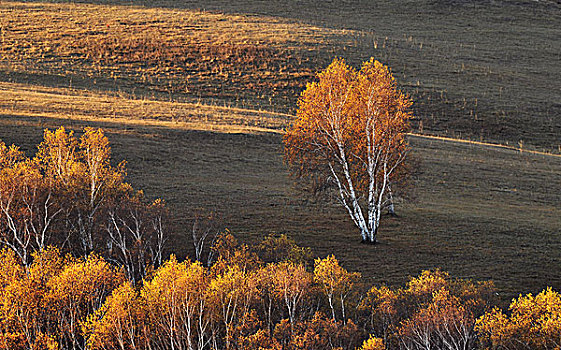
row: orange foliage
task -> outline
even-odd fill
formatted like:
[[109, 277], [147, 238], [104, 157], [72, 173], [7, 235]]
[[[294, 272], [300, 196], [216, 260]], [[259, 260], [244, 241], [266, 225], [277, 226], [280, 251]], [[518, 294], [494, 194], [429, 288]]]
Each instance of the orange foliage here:
[[297, 350], [305, 350], [335, 349], [339, 350], [348, 349], [355, 349], [362, 335], [357, 326], [351, 321], [345, 325], [341, 322], [336, 322], [317, 311], [311, 318], [289, 325], [289, 320], [284, 320], [277, 324], [274, 331], [274, 336], [278, 343], [282, 344], [282, 349]]
[[291, 325], [295, 323], [298, 319], [300, 314], [300, 308], [308, 295], [310, 294], [310, 289], [312, 281], [311, 275], [305, 270], [304, 266], [288, 262], [282, 262], [270, 266], [271, 275], [272, 291], [273, 295], [279, 302], [285, 306]]
[[534, 296], [530, 294], [524, 296], [520, 295], [518, 299], [514, 299], [509, 307], [510, 315], [506, 315], [500, 310], [496, 308], [488, 312], [477, 320], [476, 328], [480, 335], [481, 342], [484, 348], [495, 349], [558, 349], [561, 345], [561, 295], [549, 288]]
[[[483, 348], [496, 349], [556, 348], [561, 341], [561, 296], [549, 288], [536, 296], [529, 295], [513, 301], [508, 316], [498, 309], [491, 309], [494, 291], [492, 283], [474, 283], [468, 280], [454, 280], [446, 273], [439, 271], [424, 271], [402, 288], [372, 287], [367, 294], [361, 296], [360, 274], [347, 272], [333, 256], [316, 260], [313, 272], [307, 271], [304, 266], [281, 258], [279, 262], [263, 265], [246, 246], [238, 244], [233, 236], [226, 234], [215, 245], [218, 258], [214, 266], [204, 267], [199, 262], [179, 261], [173, 256], [136, 285], [127, 280], [125, 270], [116, 268], [103, 258], [94, 254], [80, 258], [61, 254], [58, 249], [49, 247], [33, 253], [28, 265], [11, 249], [0, 250], [0, 349], [164, 349], [329, 350], [353, 350], [362, 345], [361, 350], [402, 349], [474, 349], [478, 337]], [[357, 295], [360, 303], [345, 303], [348, 295]], [[347, 319], [343, 310], [339, 313], [335, 306], [354, 310]], [[327, 318], [323, 312], [330, 310], [333, 314]]]
[[16, 146], [7, 147], [0, 142], [0, 163], [2, 167], [0, 171], [0, 242], [15, 251], [23, 262], [28, 263], [32, 251], [44, 249], [49, 242], [49, 232], [53, 219], [62, 212], [53, 200], [53, 189], [54, 181], [43, 175], [40, 163], [35, 159], [27, 159]]
[[145, 281], [141, 291], [141, 298], [145, 305], [150, 326], [150, 334], [151, 342], [155, 344], [160, 348], [182, 348], [189, 349], [196, 348], [196, 343], [201, 349], [209, 341], [205, 337], [205, 330], [209, 327], [210, 319], [210, 313], [208, 309], [206, 292], [209, 282], [207, 273], [200, 263], [191, 263], [187, 261], [180, 263], [173, 256], [156, 271], [153, 278], [149, 281]]
[[259, 257], [255, 253], [250, 250], [248, 246], [244, 244], [240, 245], [235, 237], [227, 229], [226, 231], [218, 235], [211, 249], [212, 260], [213, 264], [211, 268], [213, 274], [218, 275], [223, 273], [234, 265], [238, 266], [243, 271], [257, 268], [260, 263]]
[[102, 258], [93, 254], [86, 259], [71, 260], [62, 268], [58, 274], [49, 279], [47, 286], [49, 291], [45, 298], [47, 303], [51, 308], [51, 316], [57, 324], [57, 329], [55, 333], [60, 335], [60, 342], [68, 348], [79, 348], [83, 341], [80, 330], [80, 323], [102, 306], [107, 296], [126, 279], [122, 271], [118, 271]]
[[316, 259], [314, 269], [314, 281], [319, 285], [326, 296], [327, 296], [329, 305], [331, 309], [333, 321], [336, 321], [335, 302], [340, 303], [342, 321], [346, 322], [345, 301], [354, 288], [361, 276], [360, 273], [350, 273], [339, 265], [339, 261], [332, 255], [322, 259]]
[[473, 283], [468, 280], [451, 280], [447, 273], [437, 271], [423, 271], [420, 276], [411, 279], [405, 288], [392, 290], [384, 286], [371, 288], [366, 297], [359, 305], [359, 309], [365, 312], [365, 320], [369, 327], [369, 332], [382, 339], [387, 348], [421, 349], [434, 348], [442, 349], [473, 348], [476, 337], [474, 329], [476, 318], [483, 314], [493, 303], [494, 288], [492, 283], [486, 282]]
[[460, 299], [450, 294], [448, 290], [444, 288], [433, 293], [433, 300], [427, 305], [419, 310], [408, 319], [404, 320], [400, 326], [398, 333], [402, 344], [407, 349], [428, 349], [432, 348], [445, 349], [468, 349], [473, 348], [476, 337], [474, 330], [475, 315], [461, 303]]
[[339, 194], [339, 199], [361, 232], [363, 240], [375, 244], [381, 210], [393, 203], [388, 190], [390, 183], [397, 184], [404, 176], [404, 161], [408, 146], [405, 137], [411, 115], [408, 110], [412, 103], [397, 89], [395, 81], [387, 67], [373, 59], [364, 63], [359, 71], [352, 69], [341, 59], [335, 59], [326, 69], [318, 74], [318, 81], [307, 85], [298, 102], [297, 118], [284, 135], [285, 158], [293, 174], [311, 180], [316, 190], [334, 186]]
[[210, 305], [213, 309], [214, 320], [218, 323], [223, 331], [223, 335], [226, 349], [230, 349], [234, 335], [233, 331], [245, 322], [251, 306], [257, 294], [256, 285], [256, 280], [253, 272], [244, 271], [237, 265], [232, 265], [223, 273], [217, 276], [209, 284], [208, 296]]
[[384, 342], [387, 342], [389, 338], [395, 330], [396, 325], [399, 323], [402, 316], [400, 311], [399, 299], [401, 292], [392, 290], [385, 286], [378, 287], [372, 287], [368, 292], [365, 299], [359, 304], [359, 309], [365, 312], [366, 316], [365, 323], [368, 325], [369, 331], [383, 338]]
[[80, 323], [103, 304], [107, 295], [124, 280], [124, 275], [95, 254], [86, 259], [77, 259], [61, 256], [58, 250], [53, 248], [47, 248], [41, 252], [33, 253], [33, 263], [29, 266], [24, 266], [12, 251], [5, 249], [0, 252], [1, 277], [2, 281], [0, 288], [0, 347], [5, 349], [52, 348], [83, 348], [84, 340], [80, 331]]
[[89, 316], [82, 326], [82, 331], [87, 338], [87, 344], [90, 349], [145, 349], [150, 335], [147, 328], [146, 321], [146, 309], [138, 296], [138, 292], [133, 287], [130, 282], [125, 282], [115, 290], [107, 299], [103, 306], [94, 313]]
[[449, 285], [449, 277], [448, 273], [442, 271], [438, 270], [432, 271], [428, 270], [422, 271], [418, 277], [412, 278], [407, 285], [406, 291], [408, 294], [420, 297], [430, 297], [433, 293], [442, 289]]
[[31, 252], [44, 250], [48, 245], [60, 246], [75, 254], [85, 256], [94, 250], [124, 267], [130, 279], [137, 279], [145, 275], [144, 265], [156, 265], [160, 263], [164, 240], [163, 228], [166, 212], [162, 201], [147, 203], [142, 193], [134, 191], [125, 181], [124, 161], [116, 167], [111, 167], [109, 141], [100, 129], [87, 128], [79, 139], [62, 127], [54, 131], [45, 130], [43, 139], [34, 158], [27, 158], [15, 146], [9, 147], [0, 142], [0, 243], [14, 250], [25, 264], [31, 263]]
[[261, 241], [257, 248], [259, 254], [262, 260], [267, 263], [274, 262], [288, 261], [299, 264], [300, 263], [306, 265], [311, 259], [312, 254], [310, 248], [298, 246], [294, 240], [290, 238], [285, 234], [278, 235], [271, 233]]

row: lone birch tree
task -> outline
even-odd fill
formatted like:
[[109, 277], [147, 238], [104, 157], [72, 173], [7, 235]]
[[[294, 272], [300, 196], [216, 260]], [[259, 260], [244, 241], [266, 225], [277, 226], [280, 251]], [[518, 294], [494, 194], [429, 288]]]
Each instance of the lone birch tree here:
[[395, 81], [387, 66], [373, 59], [364, 63], [359, 71], [350, 67], [341, 59], [335, 59], [326, 69], [318, 74], [318, 81], [307, 85], [298, 102], [297, 118], [284, 135], [285, 157], [292, 173], [298, 177], [312, 180], [315, 185], [322, 189], [334, 187], [338, 193], [338, 199], [360, 231], [363, 243], [376, 243], [382, 210], [392, 204], [389, 188], [390, 182], [393, 189], [405, 173], [404, 168], [408, 147], [405, 136], [409, 126], [411, 101], [397, 89]]

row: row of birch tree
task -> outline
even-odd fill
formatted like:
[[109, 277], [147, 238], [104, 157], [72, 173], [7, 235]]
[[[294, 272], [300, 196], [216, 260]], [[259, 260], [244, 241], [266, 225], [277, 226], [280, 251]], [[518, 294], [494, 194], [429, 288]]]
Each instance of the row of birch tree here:
[[54, 131], [45, 130], [44, 139], [33, 157], [28, 157], [16, 146], [8, 146], [0, 141], [0, 243], [14, 251], [25, 265], [30, 265], [32, 252], [45, 250], [49, 246], [59, 247], [62, 251], [85, 257], [94, 251], [124, 269], [129, 279], [141, 279], [146, 274], [145, 267], [161, 264], [166, 237], [164, 229], [167, 215], [163, 200], [147, 201], [141, 191], [135, 191], [125, 180], [125, 163], [111, 164], [109, 141], [101, 129], [86, 128], [79, 139], [62, 127]]
[[496, 307], [496, 293], [492, 283], [453, 279], [441, 270], [425, 271], [402, 287], [370, 286], [363, 281], [359, 273], [346, 271], [333, 255], [308, 262], [305, 255], [277, 254], [271, 259], [271, 248], [287, 253], [298, 246], [284, 236], [267, 238], [253, 250], [238, 243], [229, 233], [219, 236], [213, 247], [216, 259], [210, 267], [196, 261], [179, 261], [173, 256], [136, 283], [127, 278], [127, 272], [93, 253], [85, 257], [74, 257], [51, 247], [31, 253], [30, 263], [25, 264], [13, 250], [5, 248], [0, 253], [0, 349], [186, 349], [307, 350], [454, 349], [557, 349], [561, 341], [561, 296], [550, 288], [535, 296], [519, 296], [506, 312]]

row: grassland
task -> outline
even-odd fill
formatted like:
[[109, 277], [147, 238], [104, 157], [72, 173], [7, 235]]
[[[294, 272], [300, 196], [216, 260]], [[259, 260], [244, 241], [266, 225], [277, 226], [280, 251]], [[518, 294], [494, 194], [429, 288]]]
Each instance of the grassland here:
[[[191, 251], [190, 232], [195, 209], [215, 211], [223, 225], [250, 244], [270, 232], [286, 233], [321, 256], [333, 253], [348, 267], [376, 283], [399, 284], [422, 269], [440, 267], [458, 277], [495, 280], [506, 299], [520, 292], [534, 292], [548, 285], [561, 289], [561, 190], [561, 157], [557, 154], [535, 154], [526, 149], [560, 153], [561, 115], [560, 5], [550, 2], [506, 2], [484, 3], [399, 1], [404, 6], [358, 1], [347, 8], [338, 3], [307, 0], [299, 3], [242, 1], [133, 2], [97, 1], [90, 3], [0, 2], [0, 139], [31, 151], [41, 139], [42, 129], [64, 125], [78, 131], [84, 126], [104, 127], [108, 133], [116, 160], [127, 159], [130, 182], [152, 197], [164, 197], [173, 212], [174, 252], [184, 257]], [[342, 210], [333, 203], [301, 196], [282, 162], [281, 130], [290, 122], [299, 91], [334, 55], [342, 55], [355, 64], [372, 55], [391, 65], [401, 86], [416, 100], [415, 134], [459, 137], [514, 145], [514, 149], [413, 135], [410, 139], [417, 165], [413, 198], [398, 209], [399, 218], [384, 217], [379, 246], [359, 246], [358, 234]]]
[[[289, 2], [278, 0], [264, 2], [248, 0], [236, 1], [209, 1], [132, 0], [137, 5], [214, 10], [229, 13], [245, 13], [294, 19], [320, 27], [347, 30], [352, 39], [350, 44], [343, 40], [343, 50], [337, 52], [356, 64], [372, 56], [389, 65], [395, 73], [400, 84], [417, 102], [415, 108], [419, 119], [414, 126], [425, 132], [504, 143], [517, 144], [521, 141], [528, 145], [561, 152], [561, 103], [561, 26], [561, 2], [553, 0], [536, 1], [518, 0], [474, 1], [448, 0], [425, 1], [421, 0], [380, 1], [358, 0], [346, 3], [312, 0]], [[100, 0], [106, 3], [113, 0]]]
[[561, 39], [561, 5], [554, 1], [525, 1], [503, 0], [487, 2], [401, 0], [397, 3], [359, 0], [343, 4], [313, 0], [290, 2], [275, 0], [270, 2], [250, 1], [89, 0], [82, 3], [53, 2], [1, 2], [0, 7], [1, 46], [0, 51], [0, 80], [60, 87], [73, 87], [125, 93], [152, 99], [232, 106], [293, 114], [298, 95], [307, 82], [336, 55], [343, 56], [355, 65], [372, 56], [390, 65], [402, 87], [414, 98], [417, 118], [412, 124], [417, 132], [501, 143], [536, 149], [561, 152]]
[[164, 100], [199, 102], [210, 104], [244, 106], [249, 105], [255, 108], [286, 108], [293, 103], [306, 82], [313, 78], [317, 66], [313, 57], [327, 49], [330, 39], [343, 31], [329, 30], [276, 18], [218, 14], [187, 10], [171, 10], [124, 6], [100, 6], [96, 5], [1, 2], [0, 9], [1, 26], [0, 67], [0, 79], [56, 87], [73, 87], [130, 94], [140, 97]]
[[0, 113], [8, 114], [13, 113], [22, 113], [30, 116], [57, 117], [64, 116], [69, 120], [111, 120], [115, 123], [142, 124], [172, 125], [178, 127], [201, 130], [210, 130], [226, 132], [257, 132], [262, 131], [269, 132], [273, 131], [281, 132], [283, 127], [287, 125], [290, 115], [260, 111], [255, 111], [226, 107], [203, 105], [199, 103], [183, 103], [142, 99], [133, 99], [118, 95], [96, 94], [88, 91], [64, 88], [48, 88], [19, 84], [0, 82]]
[[[78, 131], [85, 126], [103, 127], [108, 132], [116, 160], [127, 159], [130, 181], [135, 187], [144, 189], [150, 197], [164, 197], [175, 215], [173, 224], [175, 253], [185, 256], [191, 252], [190, 235], [194, 212], [199, 209], [216, 212], [222, 226], [227, 227], [246, 243], [256, 242], [270, 232], [286, 233], [321, 256], [333, 253], [350, 269], [361, 271], [367, 279], [377, 283], [399, 284], [422, 269], [440, 267], [459, 277], [495, 280], [507, 299], [519, 292], [536, 291], [548, 285], [561, 289], [558, 268], [561, 264], [561, 192], [561, 156], [535, 154], [491, 146], [411, 136], [410, 140], [418, 163], [413, 200], [399, 208], [399, 218], [386, 217], [380, 234], [381, 244], [367, 247], [359, 244], [359, 235], [342, 210], [335, 204], [302, 196], [288, 175], [282, 160], [281, 137], [278, 128], [282, 116], [269, 122], [265, 113], [258, 129], [252, 126], [252, 116], [260, 112], [239, 110], [229, 113], [229, 119], [220, 118], [220, 108], [199, 106], [214, 120], [165, 119], [149, 106], [160, 106], [161, 102], [114, 98], [111, 104], [98, 103], [109, 96], [63, 89], [43, 91], [10, 85], [20, 93], [12, 92], [10, 99], [19, 101], [13, 109], [0, 108], [0, 139], [8, 143], [17, 143], [29, 152], [40, 141], [43, 128], [65, 125]], [[172, 106], [178, 113], [194, 115], [195, 105], [176, 103]], [[156, 118], [133, 119], [126, 112], [143, 109]], [[74, 115], [58, 107], [75, 105]], [[230, 123], [237, 115], [242, 121], [245, 114], [247, 123]], [[119, 112], [114, 116], [110, 108], [117, 108]], [[38, 107], [35, 100], [45, 104]]]

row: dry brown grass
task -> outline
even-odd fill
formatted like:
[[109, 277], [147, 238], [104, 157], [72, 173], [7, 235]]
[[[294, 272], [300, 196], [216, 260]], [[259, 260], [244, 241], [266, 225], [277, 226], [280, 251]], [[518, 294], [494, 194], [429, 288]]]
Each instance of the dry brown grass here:
[[171, 102], [143, 99], [132, 99], [125, 96], [118, 96], [65, 88], [44, 88], [28, 85], [0, 82], [0, 113], [7, 115], [11, 114], [57, 118], [63, 117], [72, 120], [107, 121], [120, 124], [171, 126], [175, 128], [184, 128], [192, 130], [211, 130], [225, 132], [280, 132], [287, 124], [290, 115], [260, 111], [253, 111], [227, 107], [203, 105], [196, 103], [185, 103]]
[[307, 81], [337, 54], [357, 65], [372, 55], [392, 67], [400, 84], [417, 101], [414, 107], [418, 118], [413, 125], [418, 132], [516, 145], [520, 142], [529, 147], [561, 152], [561, 103], [561, 26], [561, 5], [553, 1], [517, 1], [501, 0], [490, 2], [434, 1], [404, 0], [374, 4], [368, 0], [356, 0], [351, 5], [315, 0], [306, 0], [290, 3], [280, 0], [263, 2], [248, 0], [233, 1], [107, 0], [85, 0], [92, 4], [2, 2], [0, 6], [1, 44], [0, 80], [54, 86], [69, 86], [107, 91], [120, 91], [162, 100], [196, 101], [255, 109], [293, 113], [297, 97]]
[[[172, 127], [176, 129], [182, 129], [206, 131], [216, 131], [230, 133], [282, 133], [295, 115], [229, 107], [205, 105], [198, 103], [184, 103], [132, 98], [124, 94], [104, 94], [83, 90], [64, 88], [47, 88], [38, 86], [0, 82], [0, 113], [7, 115], [12, 114], [23, 116], [38, 116], [57, 119], [63, 116], [72, 120], [107, 122], [135, 125]], [[516, 146], [413, 133], [409, 133], [413, 137], [461, 143], [555, 157], [561, 157], [561, 154], [533, 150], [523, 147], [523, 145]]]
[[303, 87], [315, 74], [316, 65], [311, 63], [313, 57], [317, 56], [340, 31], [330, 30], [276, 18], [220, 14], [194, 10], [171, 10], [124, 6], [106, 6], [79, 4], [61, 4], [2, 2], [0, 6], [0, 80], [14, 80], [58, 87], [75, 87], [108, 91], [122, 91], [140, 96], [155, 96], [161, 100], [182, 100], [210, 102], [232, 105], [248, 105], [273, 109], [285, 108], [292, 103]]
[[[408, 0], [373, 2], [369, 0], [356, 0], [348, 3], [313, 0], [290, 2], [282, 0], [259, 1], [199, 0], [186, 1], [166, 0], [131, 0], [135, 5], [214, 10], [229, 13], [244, 13], [295, 19], [317, 26], [338, 29], [348, 29], [353, 40], [338, 44], [341, 49], [337, 53], [357, 64], [372, 56], [389, 65], [395, 73], [399, 83], [413, 97], [418, 118], [415, 127], [427, 132], [459, 138], [467, 138], [517, 145], [521, 139], [523, 143], [561, 153], [561, 46], [561, 2], [553, 0], [536, 1], [522, 0], [470, 1], [444, 0]], [[120, 0], [88, 0], [97, 3], [114, 3]]]

